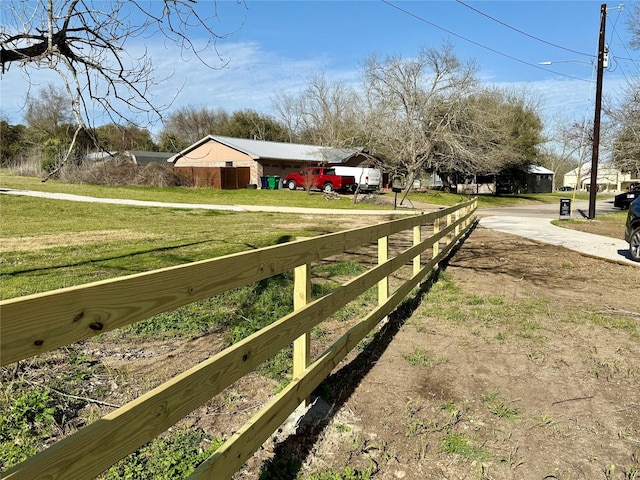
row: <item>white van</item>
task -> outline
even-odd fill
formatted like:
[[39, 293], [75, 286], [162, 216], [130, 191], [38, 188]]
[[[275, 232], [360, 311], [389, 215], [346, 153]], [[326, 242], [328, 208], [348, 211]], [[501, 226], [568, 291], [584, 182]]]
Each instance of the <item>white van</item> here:
[[336, 175], [347, 176], [354, 176], [357, 184], [358, 184], [360, 191], [366, 192], [375, 191], [381, 188], [382, 178], [382, 174], [381, 170], [375, 168], [365, 167], [334, 166]]

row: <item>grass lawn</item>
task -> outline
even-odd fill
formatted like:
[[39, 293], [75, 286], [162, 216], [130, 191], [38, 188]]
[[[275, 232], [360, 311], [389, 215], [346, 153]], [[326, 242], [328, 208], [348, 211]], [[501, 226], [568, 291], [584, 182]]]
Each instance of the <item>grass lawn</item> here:
[[207, 210], [142, 207], [66, 201], [8, 195], [0, 195], [2, 218], [0, 233], [0, 292], [4, 299], [205, 259], [289, 241], [299, 236], [316, 236], [339, 228], [331, 217], [323, 217], [321, 222], [307, 219], [303, 221], [299, 215], [267, 213], [236, 213]]

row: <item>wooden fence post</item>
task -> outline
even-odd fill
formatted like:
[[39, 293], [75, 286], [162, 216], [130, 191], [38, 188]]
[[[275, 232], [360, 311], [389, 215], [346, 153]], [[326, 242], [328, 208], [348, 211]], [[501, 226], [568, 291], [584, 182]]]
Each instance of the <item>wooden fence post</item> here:
[[[413, 245], [415, 246], [420, 244], [421, 240], [421, 224], [414, 226], [413, 231]], [[421, 255], [420, 253], [414, 258], [413, 263], [413, 276], [418, 275], [421, 269]]]
[[[440, 217], [434, 219], [433, 228], [433, 232], [434, 236], [438, 234], [440, 231]], [[439, 240], [437, 240], [433, 243], [432, 250], [433, 250], [432, 257], [433, 258], [437, 257], [439, 253]]]
[[[304, 264], [294, 268], [294, 310], [300, 310], [311, 301], [311, 277], [310, 272], [311, 268], [311, 264]], [[310, 332], [309, 330], [295, 340], [293, 344], [293, 378], [299, 377], [304, 371], [310, 363]], [[305, 408], [309, 403], [309, 399], [306, 399], [304, 403]]]
[[[380, 305], [384, 304], [387, 300], [389, 296], [389, 276], [382, 278], [378, 283], [378, 304]], [[388, 259], [388, 236], [378, 238], [378, 265], [384, 264]], [[382, 321], [386, 321], [389, 317], [385, 317]]]

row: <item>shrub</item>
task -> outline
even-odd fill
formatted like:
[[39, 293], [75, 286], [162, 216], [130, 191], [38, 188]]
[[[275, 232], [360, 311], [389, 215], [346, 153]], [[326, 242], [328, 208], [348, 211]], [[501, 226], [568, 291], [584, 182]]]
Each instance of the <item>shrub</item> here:
[[122, 186], [126, 185], [141, 186], [172, 187], [179, 186], [191, 186], [188, 178], [175, 172], [171, 169], [158, 164], [151, 164], [144, 166], [138, 166], [128, 159], [116, 157], [108, 160], [85, 162], [78, 166], [68, 166], [63, 170], [61, 178], [72, 183], [83, 183], [99, 185], [115, 185]]

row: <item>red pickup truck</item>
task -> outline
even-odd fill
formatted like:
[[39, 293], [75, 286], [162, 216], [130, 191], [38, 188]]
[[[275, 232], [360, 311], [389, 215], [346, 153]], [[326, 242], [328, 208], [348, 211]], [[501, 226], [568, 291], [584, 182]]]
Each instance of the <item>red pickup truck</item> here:
[[321, 167], [308, 167], [299, 172], [287, 175], [285, 179], [285, 183], [291, 191], [299, 187], [308, 188], [318, 188], [325, 192], [340, 191], [353, 191], [356, 187], [356, 181], [354, 176], [348, 176], [336, 175], [335, 168]]

